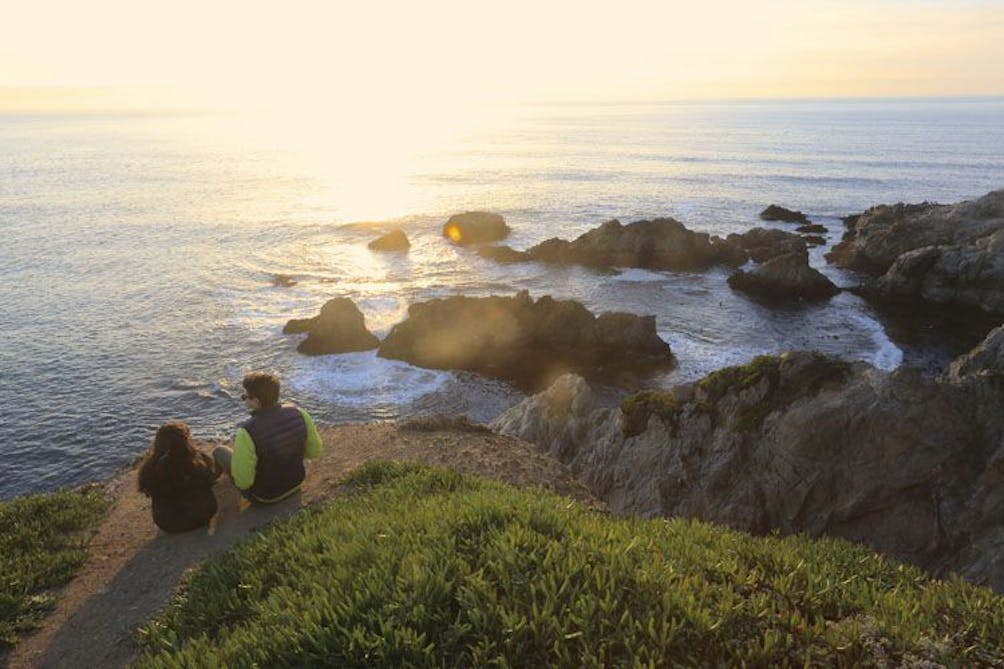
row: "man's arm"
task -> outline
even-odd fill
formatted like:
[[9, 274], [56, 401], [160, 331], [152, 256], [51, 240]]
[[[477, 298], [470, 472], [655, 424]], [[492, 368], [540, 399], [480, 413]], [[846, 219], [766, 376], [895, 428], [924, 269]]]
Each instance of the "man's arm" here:
[[303, 408], [298, 408], [306, 427], [307, 435], [305, 445], [305, 458], [316, 458], [321, 454], [322, 442], [317, 428], [314, 422], [308, 413]]
[[239, 428], [235, 436], [233, 454], [231, 462], [231, 478], [235, 486], [242, 490], [246, 490], [254, 484], [257, 459], [254, 442], [249, 433], [243, 428]]

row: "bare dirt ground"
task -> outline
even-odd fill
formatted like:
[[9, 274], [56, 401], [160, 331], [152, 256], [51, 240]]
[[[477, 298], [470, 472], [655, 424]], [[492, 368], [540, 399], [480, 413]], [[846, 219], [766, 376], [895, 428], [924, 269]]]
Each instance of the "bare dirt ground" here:
[[452, 430], [420, 431], [401, 429], [391, 424], [345, 425], [321, 430], [325, 446], [322, 457], [309, 462], [306, 482], [299, 494], [272, 507], [251, 507], [239, 496], [227, 478], [222, 478], [214, 487], [220, 509], [208, 528], [179, 535], [162, 534], [152, 522], [149, 500], [135, 490], [135, 471], [124, 472], [104, 484], [114, 503], [90, 544], [90, 556], [76, 578], [66, 587], [55, 610], [35, 634], [22, 640], [7, 659], [7, 667], [119, 667], [128, 664], [135, 654], [134, 631], [166, 605], [183, 573], [213, 554], [225, 550], [268, 522], [337, 495], [344, 476], [365, 462], [376, 460], [412, 461], [500, 479], [519, 486], [539, 485], [597, 507], [602, 507], [565, 467], [524, 442], [494, 434]]

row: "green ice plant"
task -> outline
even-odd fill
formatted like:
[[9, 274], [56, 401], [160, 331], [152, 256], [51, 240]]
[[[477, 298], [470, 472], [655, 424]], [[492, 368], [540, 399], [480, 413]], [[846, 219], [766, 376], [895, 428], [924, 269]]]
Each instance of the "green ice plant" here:
[[57, 597], [57, 589], [71, 579], [86, 557], [87, 529], [96, 525], [108, 507], [107, 499], [98, 487], [89, 487], [75, 491], [61, 491], [50, 494], [24, 496], [0, 503], [0, 653], [10, 649], [16, 642], [19, 635], [36, 628], [44, 617], [53, 607]]
[[414, 465], [379, 463], [366, 466], [347, 482], [347, 495], [281, 522], [191, 573], [167, 608], [139, 631], [140, 667], [252, 666], [425, 667], [484, 666], [871, 666], [933, 662], [956, 666], [988, 664], [1004, 659], [1004, 599], [954, 578], [939, 580], [845, 541], [794, 536], [755, 537], [698, 521], [611, 517], [540, 489], [517, 489], [502, 483]]

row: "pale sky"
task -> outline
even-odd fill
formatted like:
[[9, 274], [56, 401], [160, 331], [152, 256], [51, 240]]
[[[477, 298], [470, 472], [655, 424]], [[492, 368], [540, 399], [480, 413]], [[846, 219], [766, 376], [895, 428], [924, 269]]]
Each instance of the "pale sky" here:
[[[325, 106], [349, 100], [408, 107], [453, 102], [650, 100], [778, 97], [1004, 95], [1004, 0], [798, 0], [685, 0], [623, 0], [601, 3], [535, 0], [427, 0], [403, 2], [176, 0], [156, 3], [144, 0], [1, 0], [4, 4], [0, 26], [0, 88], [167, 87], [206, 102], [264, 104], [281, 100]], [[23, 94], [6, 92], [7, 102]]]

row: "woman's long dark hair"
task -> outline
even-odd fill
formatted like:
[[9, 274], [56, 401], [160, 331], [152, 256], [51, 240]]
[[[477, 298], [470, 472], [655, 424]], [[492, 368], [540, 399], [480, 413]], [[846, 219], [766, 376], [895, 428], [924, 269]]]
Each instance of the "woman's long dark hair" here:
[[168, 492], [179, 484], [186, 475], [199, 468], [213, 468], [213, 461], [209, 456], [198, 449], [193, 442], [189, 427], [185, 422], [175, 421], [163, 424], [158, 430], [152, 445], [146, 454], [140, 467], [138, 477], [138, 485], [139, 491], [149, 496]]

